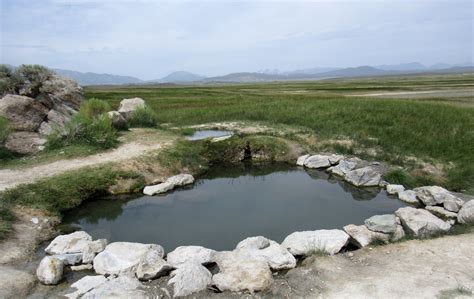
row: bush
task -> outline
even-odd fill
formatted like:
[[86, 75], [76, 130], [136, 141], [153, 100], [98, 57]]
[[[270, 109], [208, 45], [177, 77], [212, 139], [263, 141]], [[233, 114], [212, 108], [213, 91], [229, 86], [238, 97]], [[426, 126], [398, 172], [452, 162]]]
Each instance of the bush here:
[[81, 115], [87, 118], [91, 118], [96, 117], [109, 111], [110, 111], [110, 107], [108, 103], [102, 100], [96, 98], [92, 98], [82, 103], [79, 112]]
[[9, 120], [2, 116], [0, 116], [0, 146], [4, 146], [3, 145], [7, 138], [10, 133]]
[[53, 76], [53, 72], [46, 68], [40, 65], [22, 65], [16, 69], [13, 76], [13, 82], [16, 93], [34, 98], [40, 94], [40, 90], [44, 82], [49, 79]]
[[158, 122], [156, 113], [150, 108], [146, 106], [137, 109], [133, 112], [129, 120], [129, 126], [132, 127], [154, 127], [156, 126]]
[[14, 84], [15, 80], [14, 75], [11, 69], [7, 66], [2, 64], [1, 66], [0, 64], [0, 96], [2, 96], [5, 94], [9, 93], [13, 93], [15, 92], [15, 88]]

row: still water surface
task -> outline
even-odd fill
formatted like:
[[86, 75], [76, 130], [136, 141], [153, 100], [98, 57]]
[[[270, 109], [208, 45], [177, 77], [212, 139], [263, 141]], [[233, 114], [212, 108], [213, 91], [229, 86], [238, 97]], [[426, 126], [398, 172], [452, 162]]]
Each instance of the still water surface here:
[[65, 216], [64, 222], [88, 232], [95, 238], [107, 238], [109, 242], [126, 241], [161, 244], [168, 252], [181, 245], [199, 245], [218, 250], [232, 250], [238, 242], [250, 236], [262, 235], [279, 242], [293, 231], [340, 228], [348, 224], [362, 224], [365, 218], [378, 214], [392, 213], [404, 204], [379, 189], [366, 189], [356, 188], [322, 171], [276, 166], [257, 168], [243, 165], [239, 168], [231, 167], [216, 167], [192, 186], [159, 196], [144, 196], [137, 198], [126, 198], [114, 197], [87, 202]]

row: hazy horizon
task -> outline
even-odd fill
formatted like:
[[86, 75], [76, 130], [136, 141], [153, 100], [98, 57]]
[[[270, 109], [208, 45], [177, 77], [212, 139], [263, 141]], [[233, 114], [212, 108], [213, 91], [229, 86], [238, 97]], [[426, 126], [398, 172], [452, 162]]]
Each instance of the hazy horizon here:
[[35, 1], [29, 0], [3, 0], [1, 4], [0, 62], [15, 65], [26, 63], [42, 64], [50, 67], [85, 72], [105, 73], [132, 76], [147, 80], [160, 78], [174, 71], [183, 70], [207, 76], [221, 75], [233, 72], [256, 71], [264, 69], [277, 69], [284, 71], [317, 67], [347, 67], [418, 62], [428, 66], [438, 63], [456, 64], [473, 62], [474, 39], [473, 34], [473, 1], [345, 1], [307, 1], [285, 2], [259, 1], [183, 1], [169, 2], [145, 0], [132, 1], [60, 0]]

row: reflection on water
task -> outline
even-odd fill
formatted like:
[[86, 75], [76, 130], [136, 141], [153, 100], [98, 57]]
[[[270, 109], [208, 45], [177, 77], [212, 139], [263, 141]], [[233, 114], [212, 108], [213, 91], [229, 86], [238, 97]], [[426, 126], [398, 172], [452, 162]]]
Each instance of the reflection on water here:
[[215, 168], [205, 176], [196, 181], [195, 185], [186, 189], [180, 189], [162, 196], [142, 196], [134, 198], [114, 197], [88, 202], [64, 217], [65, 222], [88, 232], [95, 238], [106, 238], [110, 241], [128, 241], [161, 244], [168, 251], [180, 245], [200, 245], [218, 250], [232, 249], [241, 240], [250, 236], [262, 235], [280, 242], [290, 233], [300, 230], [311, 230], [327, 228], [341, 228], [347, 224], [362, 224], [364, 219], [377, 214], [392, 213], [404, 204], [400, 201], [388, 197], [386, 193], [377, 188], [365, 189], [357, 188], [322, 171], [301, 169], [278, 165], [269, 167], [253, 167], [243, 164], [238, 166]]
[[229, 131], [215, 130], [202, 130], [200, 131], [196, 131], [193, 135], [188, 137], [187, 139], [192, 141], [205, 139], [210, 138], [228, 136], [233, 135], [233, 132]]

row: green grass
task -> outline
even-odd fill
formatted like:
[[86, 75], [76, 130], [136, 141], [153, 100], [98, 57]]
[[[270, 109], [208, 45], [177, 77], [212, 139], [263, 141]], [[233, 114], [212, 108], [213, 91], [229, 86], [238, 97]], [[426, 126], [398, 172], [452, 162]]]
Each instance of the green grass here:
[[[349, 138], [356, 141], [359, 146], [380, 148], [381, 158], [390, 162], [402, 162], [406, 156], [414, 156], [422, 159], [438, 161], [444, 164], [454, 163], [456, 169], [444, 184], [449, 187], [474, 193], [474, 150], [474, 107], [472, 98], [458, 99], [463, 105], [451, 99], [442, 100], [437, 98], [418, 100], [345, 97], [347, 93], [387, 90], [455, 89], [461, 86], [465, 88], [474, 86], [474, 75], [461, 76], [445, 76], [392, 78], [295, 83], [218, 85], [214, 86], [160, 87], [153, 86], [129, 87], [90, 87], [86, 89], [86, 95], [107, 100], [115, 108], [122, 98], [141, 96], [155, 112], [162, 123], [170, 123], [177, 126], [226, 121], [256, 121], [271, 125], [287, 125], [307, 128], [315, 134], [319, 140], [341, 138]], [[307, 92], [294, 94], [299, 91]]]

